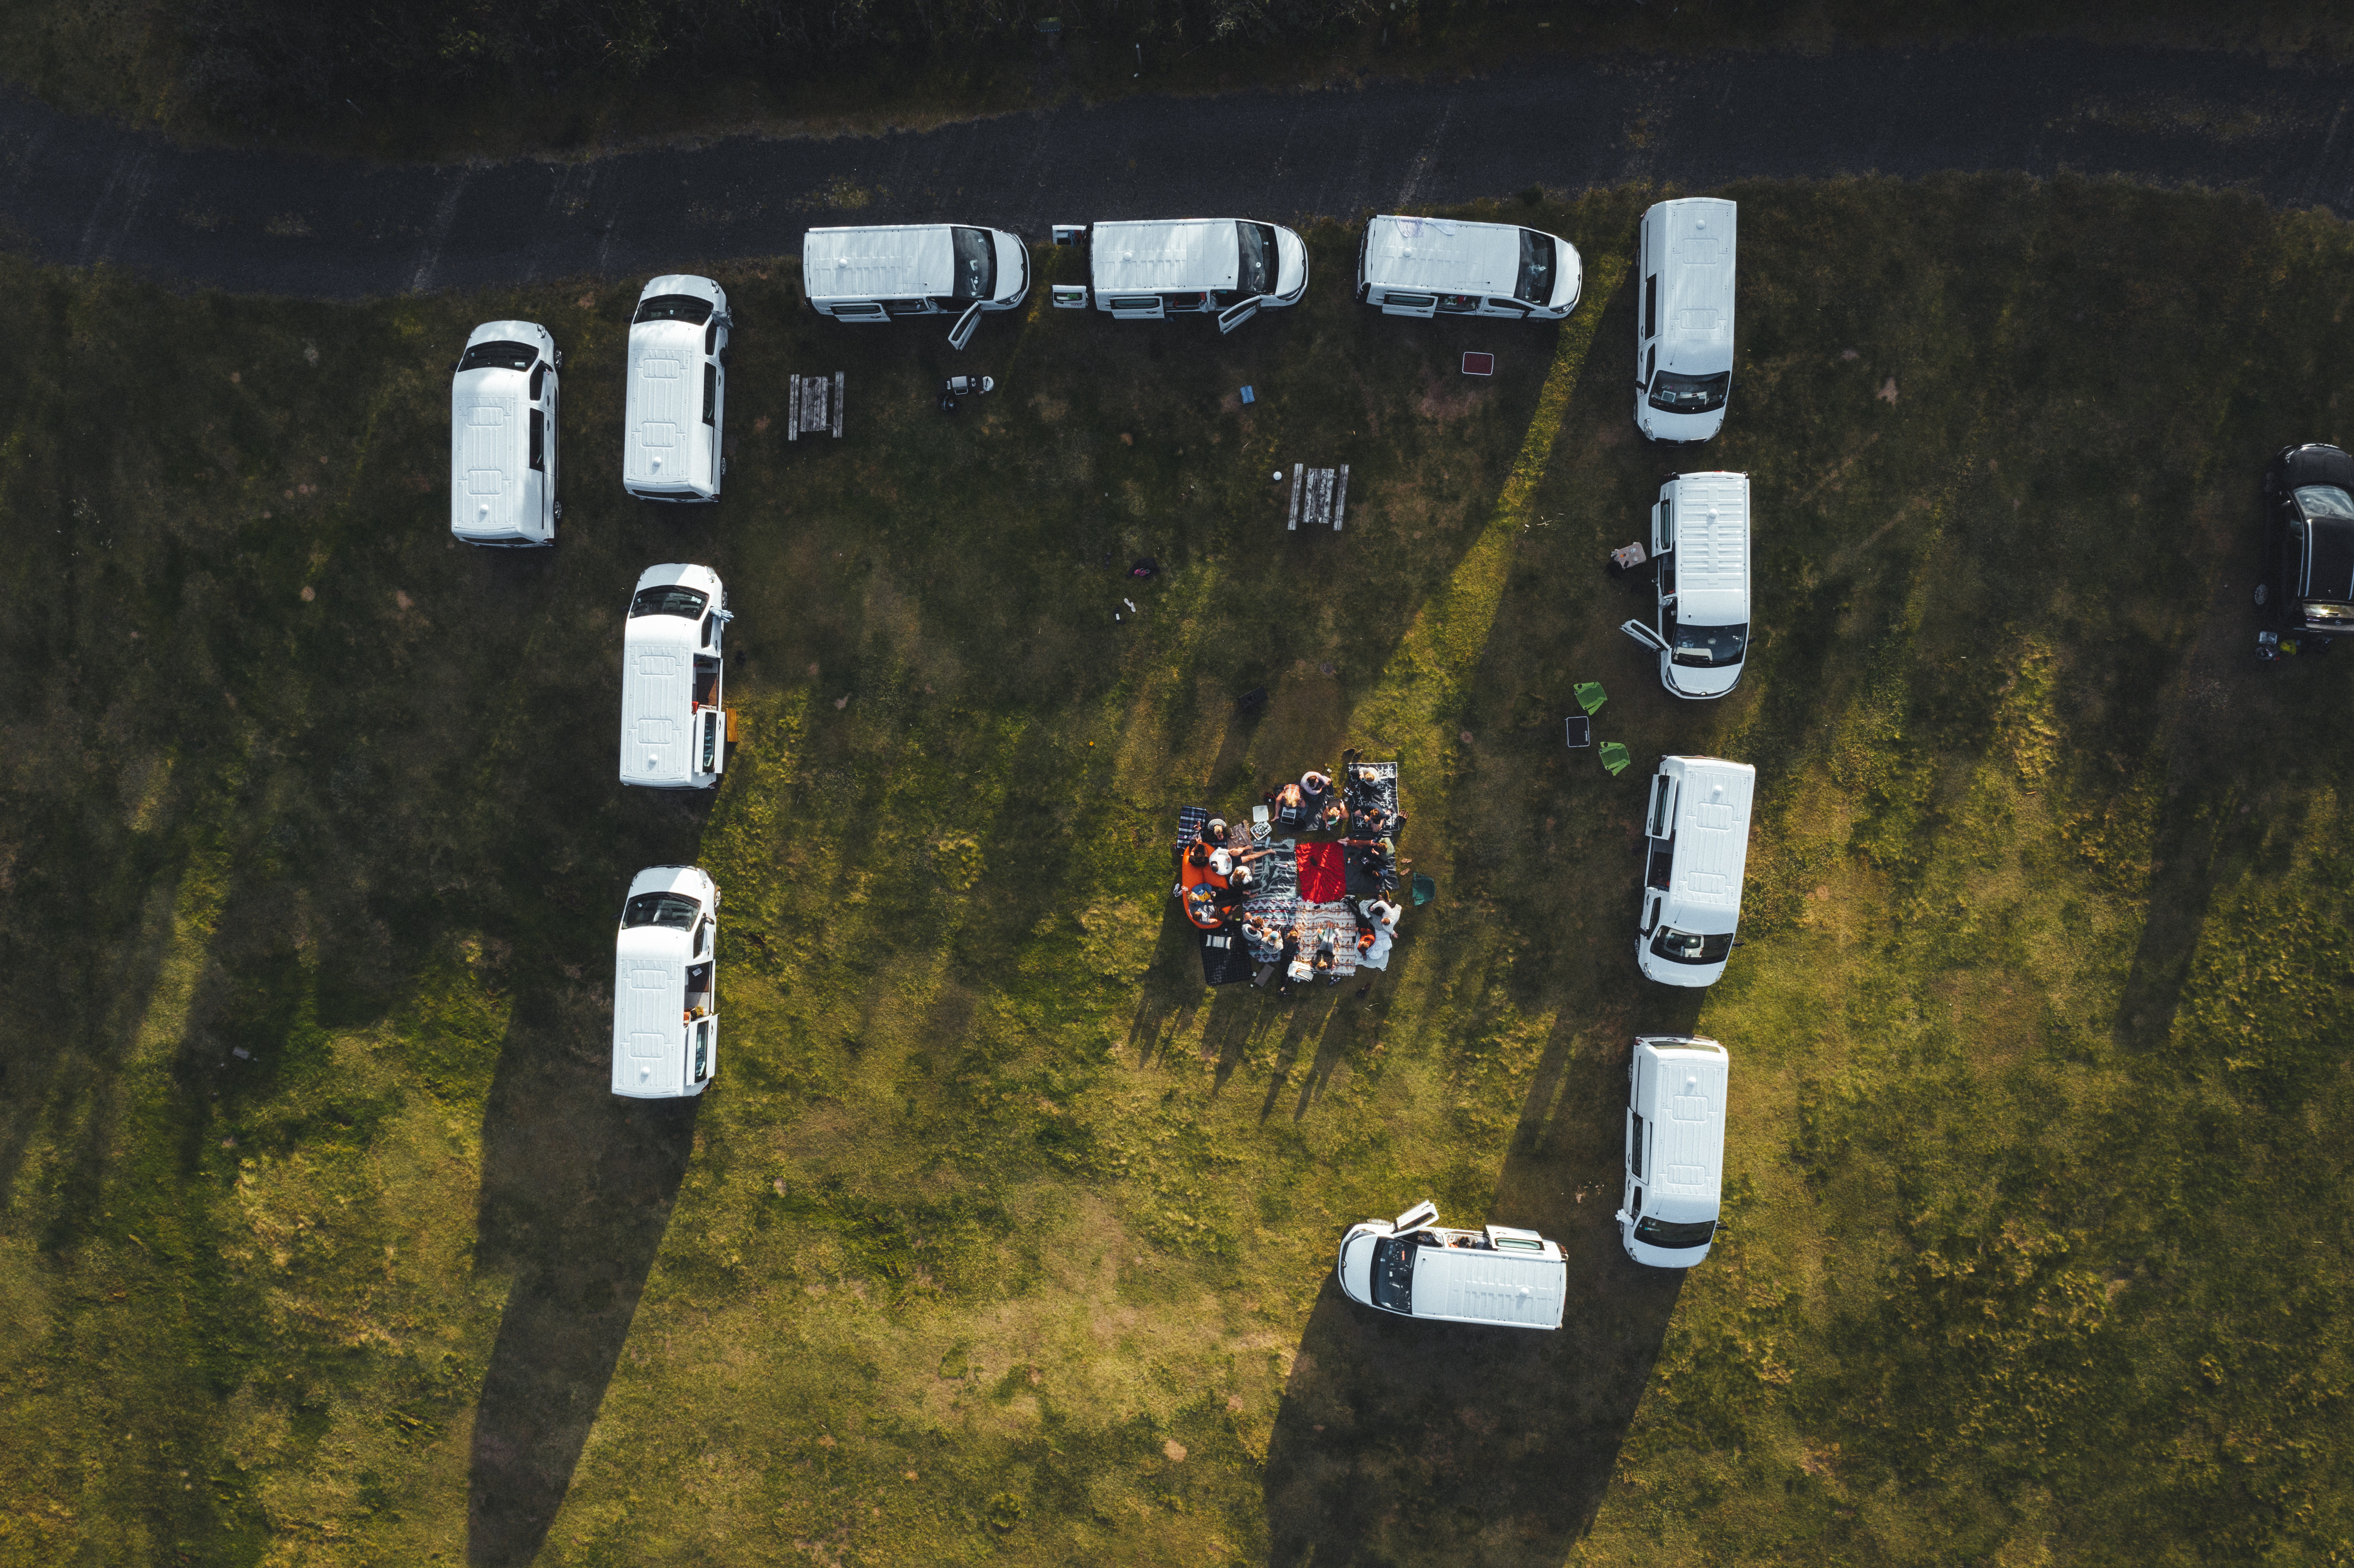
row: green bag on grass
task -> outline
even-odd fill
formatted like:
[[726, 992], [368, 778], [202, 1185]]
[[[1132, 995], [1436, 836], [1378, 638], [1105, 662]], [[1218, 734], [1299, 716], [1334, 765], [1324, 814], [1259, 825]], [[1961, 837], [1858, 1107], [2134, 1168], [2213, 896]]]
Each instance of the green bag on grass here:
[[1615, 741], [1602, 743], [1598, 749], [1598, 758], [1614, 778], [1622, 772], [1632, 763], [1629, 750], [1622, 744]]
[[1584, 712], [1589, 715], [1597, 712], [1606, 700], [1606, 694], [1603, 685], [1598, 683], [1581, 683], [1574, 687], [1574, 694]]

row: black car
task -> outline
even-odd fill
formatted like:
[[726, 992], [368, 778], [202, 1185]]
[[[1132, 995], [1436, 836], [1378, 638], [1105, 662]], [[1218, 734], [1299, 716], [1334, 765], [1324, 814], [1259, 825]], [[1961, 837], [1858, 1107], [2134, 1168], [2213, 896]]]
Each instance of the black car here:
[[2354, 458], [2333, 445], [2308, 443], [2282, 450], [2267, 467], [2263, 482], [2265, 527], [2264, 566], [2253, 595], [2265, 622], [2282, 636], [2301, 641], [2354, 634]]

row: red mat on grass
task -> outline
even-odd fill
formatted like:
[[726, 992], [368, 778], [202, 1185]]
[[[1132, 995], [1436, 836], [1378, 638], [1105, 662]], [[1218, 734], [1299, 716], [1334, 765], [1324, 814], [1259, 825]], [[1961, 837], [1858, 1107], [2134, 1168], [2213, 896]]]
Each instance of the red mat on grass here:
[[1298, 844], [1296, 853], [1299, 874], [1299, 897], [1302, 903], [1335, 903], [1345, 896], [1345, 863], [1342, 846], [1333, 842]]

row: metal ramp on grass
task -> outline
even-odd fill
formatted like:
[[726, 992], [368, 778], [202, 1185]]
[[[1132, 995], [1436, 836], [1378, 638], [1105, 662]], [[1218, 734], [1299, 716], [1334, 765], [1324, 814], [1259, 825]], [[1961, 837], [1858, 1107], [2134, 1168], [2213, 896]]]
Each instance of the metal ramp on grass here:
[[836, 372], [831, 377], [790, 376], [787, 440], [798, 440], [803, 433], [829, 432], [838, 440], [843, 434], [843, 373]]
[[1304, 520], [1312, 526], [1330, 525], [1336, 533], [1342, 529], [1349, 471], [1346, 463], [1335, 468], [1310, 469], [1296, 462], [1290, 486], [1288, 531], [1297, 531]]

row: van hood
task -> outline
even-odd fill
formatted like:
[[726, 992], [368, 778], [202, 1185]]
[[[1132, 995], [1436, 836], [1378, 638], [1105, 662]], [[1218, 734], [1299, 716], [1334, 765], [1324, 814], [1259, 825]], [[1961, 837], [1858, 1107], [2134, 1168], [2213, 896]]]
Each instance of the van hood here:
[[1352, 1228], [1341, 1243], [1337, 1276], [1344, 1295], [1359, 1304], [1371, 1305], [1371, 1277], [1373, 1255], [1376, 1244], [1384, 1233], [1367, 1226]]
[[1003, 305], [1016, 304], [1025, 297], [1031, 281], [1030, 264], [1027, 247], [1020, 236], [1000, 230], [992, 230], [998, 259], [998, 291], [992, 302]]
[[1290, 228], [1276, 225], [1278, 264], [1276, 291], [1278, 297], [1287, 302], [1298, 300], [1308, 281], [1308, 256], [1302, 238]]

